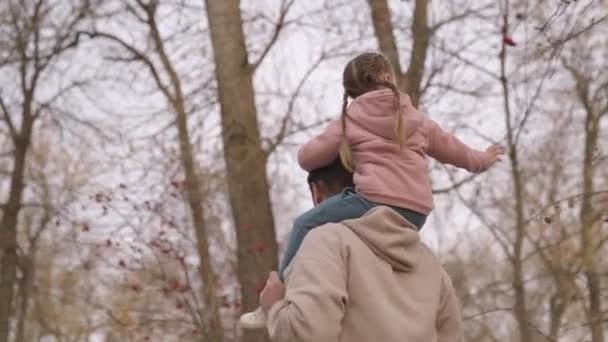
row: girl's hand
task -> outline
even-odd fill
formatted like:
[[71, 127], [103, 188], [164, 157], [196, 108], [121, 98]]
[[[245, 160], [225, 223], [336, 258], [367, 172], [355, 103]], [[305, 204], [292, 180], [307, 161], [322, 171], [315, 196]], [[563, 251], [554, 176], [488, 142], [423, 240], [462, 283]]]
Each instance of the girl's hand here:
[[493, 165], [497, 162], [501, 160], [500, 156], [505, 153], [501, 146], [497, 144], [492, 145], [486, 149], [485, 153], [489, 161], [489, 166]]

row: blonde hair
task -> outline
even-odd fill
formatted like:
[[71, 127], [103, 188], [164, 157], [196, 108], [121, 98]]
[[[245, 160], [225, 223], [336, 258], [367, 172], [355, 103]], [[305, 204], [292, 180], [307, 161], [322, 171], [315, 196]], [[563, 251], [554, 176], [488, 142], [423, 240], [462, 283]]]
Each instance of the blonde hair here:
[[394, 141], [399, 147], [400, 152], [403, 146], [403, 140], [402, 136], [403, 126], [402, 117], [400, 113], [400, 92], [396, 85], [383, 79], [382, 76], [388, 73], [395, 79], [395, 75], [393, 67], [389, 60], [383, 55], [379, 53], [364, 53], [359, 55], [346, 64], [343, 74], [343, 80], [344, 92], [341, 116], [342, 136], [339, 152], [341, 162], [347, 170], [353, 172], [354, 165], [351, 148], [346, 137], [348, 97], [355, 98], [370, 91], [377, 90], [379, 86], [384, 86], [392, 90], [394, 94], [395, 123], [394, 130]]

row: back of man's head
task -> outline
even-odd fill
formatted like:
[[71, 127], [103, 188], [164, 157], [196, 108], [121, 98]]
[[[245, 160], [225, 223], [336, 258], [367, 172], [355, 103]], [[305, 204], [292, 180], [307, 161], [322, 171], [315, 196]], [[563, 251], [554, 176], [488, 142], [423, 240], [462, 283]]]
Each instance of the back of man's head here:
[[314, 170], [309, 173], [307, 181], [310, 187], [314, 183], [321, 186], [326, 193], [331, 196], [340, 192], [347, 187], [353, 187], [353, 174], [346, 170], [338, 158], [333, 162], [326, 166]]

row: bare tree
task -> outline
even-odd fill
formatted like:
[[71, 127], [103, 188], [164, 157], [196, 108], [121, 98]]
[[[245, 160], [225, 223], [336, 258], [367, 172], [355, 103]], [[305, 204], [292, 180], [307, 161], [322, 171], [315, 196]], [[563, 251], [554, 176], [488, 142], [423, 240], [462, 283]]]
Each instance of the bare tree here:
[[[571, 176], [572, 161], [563, 161], [561, 154], [550, 154], [529, 143], [528, 138], [536, 142], [540, 137], [527, 132], [534, 131], [533, 118], [538, 118], [543, 99], [552, 97], [545, 90], [551, 77], [561, 71], [555, 62], [566, 44], [571, 41], [575, 42], [604, 19], [593, 19], [587, 22], [578, 18], [589, 6], [569, 14], [568, 20], [581, 24], [570, 26], [567, 32], [562, 25], [558, 27], [558, 38], [551, 36], [541, 25], [537, 26], [541, 34], [534, 36], [539, 51], [530, 52], [528, 41], [516, 43], [512, 35], [534, 25], [524, 21], [543, 8], [508, 1], [499, 3], [497, 16], [498, 28], [493, 32], [501, 42], [498, 46], [498, 73], [494, 71], [482, 62], [456, 57], [463, 63], [490, 77], [500, 88], [502, 111], [506, 132], [504, 142], [507, 148], [509, 187], [498, 191], [508, 194], [506, 199], [500, 192], [483, 200], [461, 198], [484, 225], [488, 227], [495, 241], [507, 258], [510, 267], [510, 274], [499, 282], [491, 284], [501, 288], [496, 311], [481, 307], [479, 311], [495, 315], [500, 312], [511, 313], [516, 322], [517, 335], [520, 341], [553, 341], [565, 334], [564, 323], [565, 313], [581, 304], [579, 290], [576, 281], [580, 260], [574, 249], [581, 248], [597, 258], [597, 243], [587, 249], [574, 243], [573, 237], [581, 231], [572, 228], [572, 221], [558, 222], [560, 218], [538, 214], [564, 205], [559, 196], [574, 192], [584, 206], [584, 189], [565, 189], [563, 178]], [[573, 133], [562, 128], [552, 133], [547, 133], [547, 145], [555, 148], [558, 144], [553, 139]], [[550, 114], [554, 117], [557, 110], [564, 116], [567, 127], [572, 128], [562, 105]], [[473, 192], [477, 195], [488, 192], [488, 185], [478, 185]], [[562, 149], [572, 148], [573, 140], [564, 140]], [[546, 334], [541, 322], [547, 319], [549, 323]], [[530, 158], [544, 161], [536, 167]], [[536, 176], [544, 186], [534, 186]], [[510, 289], [504, 287], [503, 281], [510, 281]], [[598, 192], [587, 190], [590, 198]], [[556, 291], [548, 295], [546, 288], [552, 288]], [[601, 304], [598, 304], [596, 312], [601, 312]], [[519, 44], [525, 44], [521, 49], [514, 48]], [[596, 315], [596, 322], [601, 320], [601, 316]], [[490, 320], [489, 327], [497, 322]], [[587, 212], [581, 219], [594, 212]], [[480, 52], [480, 60], [486, 55]], [[578, 50], [585, 51], [580, 45]], [[584, 325], [594, 321], [590, 319]]]
[[26, 185], [24, 183], [26, 160], [35, 130], [35, 124], [42, 115], [46, 115], [50, 107], [71, 89], [70, 87], [57, 91], [49, 97], [40, 94], [40, 82], [63, 56], [78, 45], [79, 41], [76, 31], [84, 20], [92, 2], [79, 2], [61, 5], [65, 12], [59, 16], [53, 17], [54, 11], [60, 4], [52, 1], [38, 0], [36, 1], [9, 1], [0, 6], [0, 16], [2, 31], [8, 33], [2, 37], [3, 50], [7, 51], [0, 59], [0, 72], [8, 77], [16, 77], [18, 87], [11, 89], [1, 89], [0, 96], [1, 123], [8, 129], [12, 144], [12, 169], [10, 173], [9, 193], [5, 203], [0, 204], [2, 211], [0, 224], [0, 341], [6, 341], [9, 335], [10, 317], [12, 310], [17, 262], [17, 230], [20, 213], [23, 207], [22, 199]]
[[413, 106], [418, 106], [422, 93], [422, 80], [429, 47], [433, 29], [429, 25], [429, 0], [415, 0], [411, 28], [413, 38], [411, 52], [408, 66], [404, 71], [401, 65], [401, 59], [394, 34], [390, 8], [387, 0], [368, 0], [371, 12], [372, 21], [380, 50], [388, 57], [396, 71], [399, 87], [407, 91], [412, 100]]
[[185, 174], [185, 180], [188, 185], [188, 202], [196, 236], [200, 265], [200, 275], [203, 285], [204, 312], [200, 312], [200, 316], [205, 318], [206, 322], [203, 337], [211, 341], [223, 341], [223, 328], [219, 311], [220, 307], [217, 290], [217, 276], [212, 266], [211, 255], [209, 251], [208, 228], [205, 219], [205, 204], [201, 193], [203, 184], [197, 172], [197, 164], [194, 156], [188, 123], [188, 110], [186, 104], [186, 96], [182, 79], [171, 59], [167, 46], [167, 40], [162, 35], [158, 19], [159, 1], [137, 1], [125, 3], [127, 13], [144, 25], [146, 32], [146, 39], [150, 41], [151, 45], [148, 50], [142, 50], [135, 45], [125, 40], [118, 35], [100, 30], [85, 32], [88, 36], [110, 41], [126, 53], [128, 57], [115, 57], [115, 61], [130, 63], [138, 63], [144, 66], [168, 104], [175, 117], [175, 124], [177, 128], [181, 163]]
[[[514, 308], [514, 314], [518, 324], [520, 341], [531, 341], [532, 335], [529, 323], [530, 322], [527, 303], [526, 290], [523, 273], [523, 262], [522, 258], [526, 227], [524, 213], [524, 186], [520, 167], [520, 160], [518, 151], [516, 125], [514, 128], [514, 117], [511, 107], [511, 103], [512, 99], [508, 82], [507, 63], [507, 52], [508, 46], [507, 42], [503, 39], [499, 56], [500, 62], [500, 81], [503, 95], [504, 113], [504, 117], [507, 134], [506, 133], [507, 155], [510, 163], [511, 175], [511, 180], [513, 183], [514, 205], [515, 222], [514, 224], [515, 234], [512, 251], [510, 251], [509, 256], [513, 271], [512, 285], [514, 290], [515, 301]], [[510, 20], [509, 2], [507, 1], [503, 6], [501, 15], [502, 19], [501, 32], [504, 37], [508, 36]]]
[[[601, 278], [596, 256], [600, 250], [598, 236], [602, 237], [600, 228], [602, 213], [593, 203], [593, 196], [597, 189], [594, 182], [597, 166], [595, 160], [598, 147], [600, 126], [602, 119], [608, 116], [608, 75], [604, 73], [594, 74], [588, 70], [591, 65], [595, 66], [592, 53], [584, 54], [582, 49], [577, 53], [573, 53], [576, 61], [566, 58], [562, 58], [563, 65], [567, 69], [575, 83], [575, 91], [579, 102], [584, 111], [584, 145], [582, 169], [582, 186], [580, 214], [580, 245], [582, 257], [582, 264], [587, 284], [588, 298], [587, 314], [593, 342], [604, 341], [604, 319], [602, 311]], [[599, 70], [605, 69], [606, 65], [603, 63]]]
[[[277, 269], [277, 248], [274, 223], [269, 194], [269, 185], [266, 172], [267, 155], [262, 146], [254, 97], [253, 74], [261, 64], [276, 41], [285, 24], [285, 18], [293, 1], [282, 1], [279, 16], [273, 28], [274, 32], [269, 42], [256, 60], [250, 61], [247, 51], [239, 0], [206, 1], [207, 16], [214, 53], [221, 115], [223, 147], [227, 170], [229, 195], [236, 230], [238, 257], [238, 273], [244, 310], [251, 310], [258, 306], [258, 292], [264, 285], [268, 270]], [[249, 341], [261, 340], [265, 337], [258, 333], [252, 333], [244, 338]]]

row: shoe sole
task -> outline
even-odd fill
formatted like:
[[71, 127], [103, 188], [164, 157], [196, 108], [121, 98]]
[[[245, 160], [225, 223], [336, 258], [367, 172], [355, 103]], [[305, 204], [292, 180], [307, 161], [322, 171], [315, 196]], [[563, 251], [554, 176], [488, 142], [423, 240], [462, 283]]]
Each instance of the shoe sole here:
[[260, 322], [254, 323], [243, 321], [241, 318], [240, 323], [242, 329], [251, 330], [255, 330], [262, 329], [266, 327], [266, 322]]

